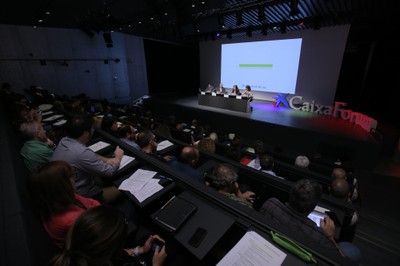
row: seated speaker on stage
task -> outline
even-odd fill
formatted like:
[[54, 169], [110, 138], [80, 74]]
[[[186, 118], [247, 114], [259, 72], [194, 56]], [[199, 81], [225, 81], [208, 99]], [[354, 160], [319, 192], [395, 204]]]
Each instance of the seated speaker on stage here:
[[246, 96], [250, 102], [253, 100], [253, 94], [252, 94], [250, 85], [246, 85], [245, 88], [245, 92], [244, 90], [243, 96]]
[[241, 93], [237, 85], [233, 85], [232, 92], [231, 90], [231, 95], [233, 95], [240, 96], [241, 94]]
[[252, 106], [250, 106], [250, 102], [254, 101], [253, 100], [253, 94], [252, 94], [250, 85], [246, 85], [245, 88], [245, 92], [244, 90], [243, 96], [247, 97], [248, 103], [248, 112], [253, 110]]
[[214, 91], [218, 94], [224, 94], [226, 93], [226, 89], [224, 88], [222, 83], [220, 83], [218, 88], [214, 89]]
[[206, 88], [205, 91], [206, 93], [210, 93], [214, 92], [214, 88], [215, 90], [214, 86], [213, 86], [209, 83]]

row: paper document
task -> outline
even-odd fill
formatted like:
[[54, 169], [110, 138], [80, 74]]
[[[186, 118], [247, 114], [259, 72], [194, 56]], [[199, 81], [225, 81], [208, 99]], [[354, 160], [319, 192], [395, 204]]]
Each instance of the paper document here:
[[286, 257], [286, 254], [277, 248], [264, 238], [260, 235], [253, 231], [248, 231], [241, 239], [223, 258], [216, 266], [243, 266], [247, 265], [252, 266], [281, 265]]
[[124, 155], [123, 156], [121, 160], [120, 166], [119, 166], [118, 170], [122, 169], [122, 168], [134, 160], [135, 160], [135, 158], [130, 156]]
[[52, 124], [55, 126], [60, 126], [66, 123], [68, 121], [64, 119], [61, 120], [55, 123]]
[[90, 149], [95, 152], [96, 152], [104, 148], [109, 146], [111, 144], [102, 141], [98, 141], [100, 142], [95, 143], [92, 145], [88, 147]]
[[260, 170], [261, 168], [261, 166], [260, 165], [256, 166], [255, 161], [255, 159], [252, 160], [246, 165], [253, 168], [257, 170]]
[[251, 147], [248, 147], [246, 150], [246, 151], [254, 154], [255, 153], [255, 149]]
[[52, 111], [48, 111], [46, 112], [42, 112], [42, 116], [44, 116], [49, 115], [55, 113]]
[[314, 209], [314, 211], [321, 212], [321, 213], [330, 212], [330, 210], [317, 205]]
[[158, 173], [153, 171], [139, 169], [134, 173], [127, 179], [122, 182], [118, 189], [128, 191], [140, 202], [142, 202], [146, 199], [154, 194], [163, 188], [159, 183], [159, 179], [152, 178]]
[[47, 122], [55, 120], [59, 118], [63, 117], [63, 115], [54, 115], [52, 116], [42, 120], [43, 122]]
[[173, 145], [174, 145], [173, 143], [167, 140], [165, 140], [163, 141], [159, 143], [158, 142], [157, 151], [160, 151], [164, 149]]

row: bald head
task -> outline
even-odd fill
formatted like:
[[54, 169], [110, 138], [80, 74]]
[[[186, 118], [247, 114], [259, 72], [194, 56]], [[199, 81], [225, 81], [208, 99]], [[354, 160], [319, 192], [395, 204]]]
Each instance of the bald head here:
[[350, 193], [350, 188], [348, 182], [343, 178], [336, 178], [331, 182], [330, 191], [332, 196], [343, 199], [347, 199]]
[[183, 162], [188, 164], [192, 165], [192, 166], [196, 164], [199, 158], [199, 151], [198, 149], [191, 146], [187, 146], [183, 148], [180, 155]]
[[334, 168], [331, 175], [334, 178], [338, 178], [347, 179], [346, 171], [342, 168]]

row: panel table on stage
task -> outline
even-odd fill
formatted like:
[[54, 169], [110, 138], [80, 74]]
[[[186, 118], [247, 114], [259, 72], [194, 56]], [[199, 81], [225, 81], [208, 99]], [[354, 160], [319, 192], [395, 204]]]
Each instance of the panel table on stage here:
[[223, 94], [209, 93], [201, 92], [198, 96], [198, 104], [201, 105], [220, 108], [243, 112], [248, 112], [248, 101], [247, 97], [233, 95]]

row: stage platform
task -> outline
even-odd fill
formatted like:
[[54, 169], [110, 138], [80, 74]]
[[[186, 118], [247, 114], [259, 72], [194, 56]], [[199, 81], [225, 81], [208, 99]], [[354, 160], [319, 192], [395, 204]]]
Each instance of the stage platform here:
[[311, 155], [318, 153], [325, 157], [333, 159], [338, 158], [351, 159], [356, 167], [367, 169], [373, 169], [377, 163], [381, 147], [381, 143], [368, 132], [353, 123], [337, 118], [289, 109], [285, 107], [275, 107], [272, 102], [263, 101], [255, 99], [251, 104], [253, 108], [252, 113], [247, 113], [199, 105], [197, 95], [185, 96], [164, 95], [150, 97], [146, 102], [152, 110], [158, 114], [163, 114], [166, 118], [169, 114], [173, 114], [178, 118], [188, 122], [195, 118], [203, 125], [208, 124], [213, 128], [238, 134], [243, 138], [255, 140], [260, 139], [269, 144], [283, 149], [296, 151], [306, 155]]

